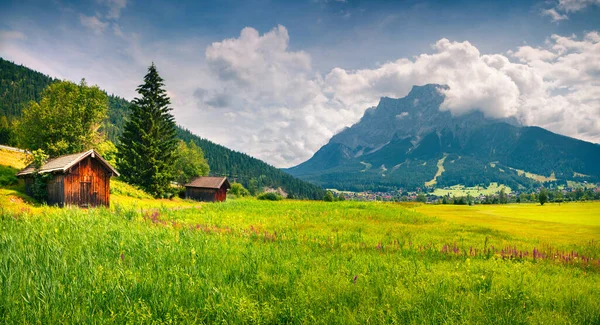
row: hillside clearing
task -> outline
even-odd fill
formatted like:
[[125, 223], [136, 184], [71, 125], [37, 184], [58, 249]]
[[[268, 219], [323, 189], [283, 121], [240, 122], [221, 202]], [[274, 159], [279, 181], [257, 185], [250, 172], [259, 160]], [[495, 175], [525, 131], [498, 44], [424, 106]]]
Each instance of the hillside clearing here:
[[511, 167], [507, 167], [512, 170], [516, 171], [519, 176], [523, 175], [528, 178], [535, 180], [539, 182], [545, 182], [556, 181], [555, 173], [553, 171], [550, 176], [545, 176], [532, 173], [524, 171], [525, 170], [516, 169]]
[[456, 185], [444, 188], [436, 188], [432, 194], [438, 196], [444, 196], [448, 195], [451, 197], [458, 197], [470, 195], [472, 196], [485, 195], [495, 194], [499, 192], [503, 188], [507, 194], [512, 192], [511, 188], [502, 184], [499, 184], [495, 182], [491, 182], [487, 187], [475, 186], [477, 187], [466, 187], [463, 185]]
[[444, 154], [442, 158], [439, 161], [438, 159], [437, 165], [438, 169], [433, 179], [427, 182], [425, 182], [425, 186], [427, 187], [434, 186], [437, 182], [437, 178], [442, 175], [444, 171], [444, 167], [443, 165], [445, 160], [448, 155], [446, 154]]

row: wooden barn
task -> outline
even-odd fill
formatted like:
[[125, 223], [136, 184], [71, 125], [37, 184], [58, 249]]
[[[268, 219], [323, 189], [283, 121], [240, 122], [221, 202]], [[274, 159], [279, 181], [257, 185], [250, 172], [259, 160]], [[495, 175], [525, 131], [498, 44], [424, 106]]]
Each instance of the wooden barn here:
[[226, 177], [197, 177], [189, 183], [185, 185], [186, 189], [186, 198], [199, 201], [212, 202], [220, 201], [221, 202], [226, 200], [226, 196], [227, 190], [231, 187]]
[[[54, 176], [48, 180], [47, 184], [48, 198], [47, 203], [50, 205], [57, 205], [61, 207], [68, 205], [83, 207], [89, 207], [104, 206], [109, 207], [110, 203], [110, 178], [113, 176], [119, 176], [118, 172], [93, 149], [85, 152], [67, 155], [49, 159], [40, 169], [38, 173], [50, 173]], [[27, 194], [31, 195], [31, 187], [33, 180], [34, 167], [31, 164], [17, 174], [17, 176], [25, 180]]]

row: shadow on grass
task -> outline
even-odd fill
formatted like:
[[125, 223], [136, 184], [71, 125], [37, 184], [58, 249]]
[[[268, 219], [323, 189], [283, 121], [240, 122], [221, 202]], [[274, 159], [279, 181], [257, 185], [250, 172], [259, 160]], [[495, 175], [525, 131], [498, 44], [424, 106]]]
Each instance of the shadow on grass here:
[[41, 206], [44, 205], [26, 194], [25, 185], [24, 181], [16, 177], [19, 170], [9, 166], [0, 165], [0, 202], [6, 204], [12, 204], [17, 205], [20, 203], [24, 203], [35, 206]]

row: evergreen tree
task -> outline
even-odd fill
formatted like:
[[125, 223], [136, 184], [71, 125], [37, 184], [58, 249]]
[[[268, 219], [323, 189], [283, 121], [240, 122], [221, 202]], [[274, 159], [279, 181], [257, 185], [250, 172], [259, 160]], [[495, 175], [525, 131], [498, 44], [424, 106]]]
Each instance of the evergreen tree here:
[[156, 197], [165, 197], [170, 195], [172, 191], [170, 184], [175, 178], [176, 149], [179, 145], [176, 136], [176, 125], [169, 106], [170, 100], [165, 91], [163, 80], [158, 73], [153, 62], [144, 78], [144, 83], [138, 87], [137, 91], [141, 96], [134, 99], [130, 107], [131, 112], [129, 120], [126, 124], [118, 146], [118, 159], [117, 163], [122, 176], [127, 182], [139, 186]]

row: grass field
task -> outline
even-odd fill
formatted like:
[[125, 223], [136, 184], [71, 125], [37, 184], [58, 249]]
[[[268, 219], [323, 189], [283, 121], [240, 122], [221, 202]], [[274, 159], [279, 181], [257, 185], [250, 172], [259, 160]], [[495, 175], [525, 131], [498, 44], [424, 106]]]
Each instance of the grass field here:
[[[478, 206], [472, 207], [405, 205], [390, 203], [326, 202], [230, 200], [222, 204], [199, 204], [183, 201], [169, 205], [149, 199], [116, 195], [113, 209], [61, 209], [46, 207], [15, 213], [2, 213], [0, 235], [0, 322], [9, 323], [325, 323], [473, 323], [504, 324], [527, 323], [600, 323], [600, 247], [597, 243], [600, 205], [596, 203], [537, 206]], [[563, 231], [558, 241], [548, 236], [547, 229], [558, 224], [565, 229], [589, 229], [584, 237], [576, 231]], [[517, 229], [523, 222], [529, 230]], [[570, 218], [563, 213], [575, 214], [577, 218]]]
[[453, 206], [365, 202], [260, 201], [253, 199], [230, 200], [220, 204], [199, 203], [183, 200], [157, 200], [129, 185], [113, 180], [111, 186], [112, 209], [55, 208], [37, 204], [22, 194], [22, 185], [0, 187], [0, 324], [113, 323], [121, 324], [284, 323], [350, 324], [354, 323], [451, 324], [600, 324], [600, 203]]

